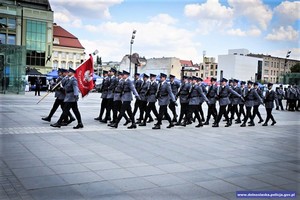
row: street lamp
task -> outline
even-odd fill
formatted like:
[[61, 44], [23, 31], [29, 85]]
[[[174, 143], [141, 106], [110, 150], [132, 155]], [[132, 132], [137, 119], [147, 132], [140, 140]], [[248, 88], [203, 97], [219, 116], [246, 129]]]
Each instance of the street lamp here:
[[131, 73], [131, 58], [132, 50], [132, 46], [134, 42], [136, 31], [137, 30], [133, 30], [130, 42], [130, 48], [129, 63], [129, 73]]

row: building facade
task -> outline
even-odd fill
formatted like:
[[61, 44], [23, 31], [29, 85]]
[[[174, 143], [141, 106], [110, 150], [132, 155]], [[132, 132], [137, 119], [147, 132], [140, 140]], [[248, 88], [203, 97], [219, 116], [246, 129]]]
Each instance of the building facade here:
[[215, 58], [213, 57], [204, 57], [203, 59], [203, 63], [200, 64], [200, 77], [203, 79], [205, 79], [213, 77], [217, 77], [218, 65]]
[[200, 66], [196, 64], [194, 65], [192, 61], [190, 60], [180, 60], [181, 67], [182, 71], [182, 75], [191, 77], [192, 76], [199, 76], [200, 72], [199, 69], [200, 71]]
[[290, 68], [300, 62], [299, 60], [288, 59], [284, 58], [275, 57], [270, 55], [256, 54], [248, 54], [248, 56], [257, 58], [261, 58], [262, 60], [261, 80], [265, 82], [279, 83], [283, 83], [284, 77], [287, 73], [290, 73]]
[[56, 69], [61, 68], [67, 69], [70, 67], [75, 69], [80, 65], [83, 60], [85, 55], [84, 52], [84, 48], [81, 44], [77, 37], [76, 37], [60, 26], [53, 24], [53, 52], [51, 56], [52, 69]]
[[217, 79], [222, 79], [223, 77], [229, 79], [235, 78], [241, 80], [247, 81], [248, 80], [255, 81], [259, 80], [260, 72], [262, 71], [262, 67], [263, 59], [254, 57], [247, 56], [249, 53], [249, 51], [245, 49], [231, 49], [233, 50], [229, 50], [227, 55], [220, 55], [218, 56], [218, 60]]

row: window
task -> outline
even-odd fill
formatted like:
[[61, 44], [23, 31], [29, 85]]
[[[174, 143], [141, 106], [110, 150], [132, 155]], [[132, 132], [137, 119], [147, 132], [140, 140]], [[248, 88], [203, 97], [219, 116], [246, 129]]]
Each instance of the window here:
[[[77, 67], [81, 64], [79, 62], [76, 62], [76, 67]], [[186, 75], [186, 74], [185, 73], [185, 75]]]
[[203, 78], [203, 73], [201, 73], [201, 78]]
[[211, 70], [210, 75], [213, 76], [213, 71], [212, 72]]
[[62, 52], [61, 56], [63, 57], [61, 58], [66, 58], [66, 53], [64, 52]]
[[267, 74], [270, 72], [268, 70], [264, 70], [264, 74], [268, 75]]
[[73, 59], [73, 53], [69, 53], [69, 58], [72, 59]]
[[44, 22], [35, 21], [31, 20], [27, 20], [26, 25], [27, 29], [26, 30], [26, 47], [27, 51], [26, 56], [26, 64], [28, 65], [45, 66], [45, 61], [46, 41], [46, 23]]
[[209, 66], [207, 64], [205, 67], [205, 70], [208, 70]]
[[68, 62], [68, 68], [73, 68], [73, 62]]
[[215, 71], [215, 76], [217, 76], [217, 71]]
[[196, 76], [198, 76], [198, 73], [196, 73]]
[[58, 61], [56, 60], [54, 61], [53, 62], [53, 68], [55, 71], [58, 67]]
[[77, 53], [76, 55], [76, 59], [80, 59], [81, 58], [80, 54]]
[[66, 68], [66, 63], [67, 62], [63, 61], [61, 63], [61, 68]]
[[0, 44], [6, 44], [6, 34], [0, 33]]
[[204, 66], [202, 64], [201, 69], [202, 70], [204, 70]]
[[53, 55], [56, 59], [58, 57], [58, 53], [59, 52], [55, 51], [54, 50]]
[[16, 43], [16, 36], [14, 35], [8, 35], [7, 42], [7, 44], [15, 45]]
[[8, 18], [7, 23], [9, 31], [10, 30], [15, 30], [16, 28], [16, 19]]
[[216, 64], [215, 69], [218, 69], [218, 65], [217, 66]]
[[265, 61], [264, 63], [267, 68], [269, 65], [269, 61]]
[[211, 64], [210, 69], [213, 69], [215, 67], [212, 65]]

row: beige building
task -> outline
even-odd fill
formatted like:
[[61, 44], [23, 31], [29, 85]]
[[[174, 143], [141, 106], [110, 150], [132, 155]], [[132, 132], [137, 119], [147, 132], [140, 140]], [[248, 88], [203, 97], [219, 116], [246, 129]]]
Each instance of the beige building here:
[[194, 65], [192, 61], [190, 60], [180, 60], [180, 63], [182, 68], [182, 72], [184, 76], [189, 76], [187, 77], [195, 76], [199, 77], [200, 73], [200, 66], [197, 64]]
[[217, 77], [218, 65], [218, 63], [216, 63], [216, 59], [213, 57], [204, 57], [204, 62], [199, 65], [201, 66], [199, 72], [200, 70], [200, 77], [203, 79], [205, 79], [213, 77]]
[[61, 68], [67, 69], [70, 67], [76, 69], [81, 63], [84, 59], [84, 48], [81, 44], [77, 37], [76, 37], [60, 26], [53, 24], [53, 51], [51, 61], [52, 59], [52, 69], [56, 69]]
[[47, 59], [51, 56], [52, 50], [52, 41], [53, 31], [52, 27], [53, 21], [53, 12], [51, 8], [50, 4], [48, 0], [1, 0], [0, 9], [0, 43], [4, 44], [24, 46], [26, 47], [26, 66], [23, 67], [36, 68], [40, 72], [44, 74], [52, 68], [51, 62], [47, 62]]
[[[283, 75], [290, 72], [290, 68], [296, 64], [300, 62], [299, 60], [295, 60], [289, 59], [284, 58], [274, 57], [270, 55], [256, 54], [251, 54], [251, 53], [247, 56], [262, 58], [263, 60], [262, 67], [261, 71], [258, 71], [258, 76], [261, 76], [261, 80], [265, 82], [280, 83], [284, 82], [283, 81]], [[285, 60], [286, 62], [287, 60], [286, 65], [285, 64]]]

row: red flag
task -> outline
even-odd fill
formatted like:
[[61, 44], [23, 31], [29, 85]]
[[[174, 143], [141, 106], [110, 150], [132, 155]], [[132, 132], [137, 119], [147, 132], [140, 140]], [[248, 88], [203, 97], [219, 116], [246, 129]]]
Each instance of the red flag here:
[[86, 96], [89, 92], [91, 90], [94, 88], [93, 77], [94, 72], [93, 63], [93, 58], [91, 54], [90, 57], [90, 58], [80, 65], [76, 70], [75, 76], [78, 82], [78, 86], [80, 91], [82, 95], [82, 97]]

